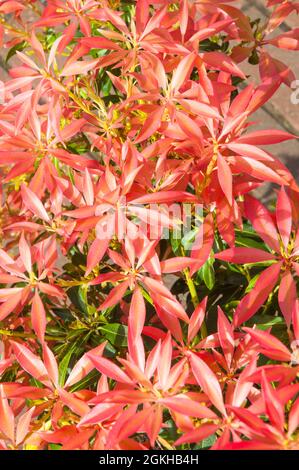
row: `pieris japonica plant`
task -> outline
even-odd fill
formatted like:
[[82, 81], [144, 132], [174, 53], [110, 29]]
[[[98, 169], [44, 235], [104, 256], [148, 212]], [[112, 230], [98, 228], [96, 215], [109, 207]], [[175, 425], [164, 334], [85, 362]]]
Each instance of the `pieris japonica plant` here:
[[[0, 446], [1, 450], [54, 449], [110, 450], [195, 449], [299, 449], [299, 299], [299, 188], [294, 177], [279, 159], [263, 147], [297, 137], [278, 129], [252, 130], [255, 111], [271, 99], [280, 86], [290, 86], [295, 79], [292, 70], [275, 56], [276, 50], [299, 51], [299, 27], [284, 33], [279, 27], [289, 15], [299, 13], [299, 2], [268, 0], [264, 5], [268, 10], [267, 21], [248, 17], [233, 0], [46, 0], [0, 0], [0, 33], [3, 80], [0, 84], [0, 383]], [[259, 189], [265, 182], [273, 184], [273, 197], [268, 207], [258, 198]], [[247, 62], [257, 67], [259, 80], [256, 84], [243, 70]]]

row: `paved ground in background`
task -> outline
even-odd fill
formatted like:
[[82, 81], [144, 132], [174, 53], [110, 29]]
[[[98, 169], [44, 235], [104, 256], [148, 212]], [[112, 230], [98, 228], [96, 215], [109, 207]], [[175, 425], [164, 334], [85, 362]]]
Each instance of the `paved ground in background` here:
[[[256, 120], [255, 129], [282, 129], [293, 133], [299, 136], [299, 104], [296, 105], [292, 103], [291, 96], [294, 91], [283, 84], [269, 102], [252, 117], [255, 122]], [[292, 172], [299, 182], [299, 140], [296, 141], [291, 141], [269, 147], [268, 150], [281, 159]], [[239, 3], [243, 10], [252, 19], [261, 18], [262, 20], [266, 18], [265, 0], [240, 0]], [[294, 72], [297, 79], [299, 80], [299, 67], [298, 52], [291, 52], [272, 47], [268, 49], [274, 57], [288, 64]], [[294, 14], [289, 17], [279, 28], [281, 33], [289, 30], [295, 27], [299, 27], [299, 17]], [[259, 83], [258, 67], [243, 63], [241, 68], [250, 76], [248, 80]], [[7, 73], [1, 65], [1, 56], [6, 57], [6, 51], [2, 55], [0, 50], [0, 79], [4, 81], [7, 77]], [[264, 185], [259, 193], [267, 200], [270, 196], [270, 191], [269, 186]]]
[[[270, 128], [281, 129], [299, 135], [299, 104], [296, 105], [291, 102], [291, 95], [295, 92], [283, 84], [269, 102], [253, 116], [257, 122], [256, 129]], [[285, 163], [295, 177], [299, 182], [299, 140], [295, 140], [276, 145], [270, 146], [267, 149]], [[299, 67], [298, 52], [289, 51], [267, 46], [268, 51], [277, 59], [289, 65], [295, 75], [297, 80], [299, 80]], [[244, 13], [254, 19], [259, 18], [264, 19], [267, 12], [265, 8], [265, 2], [261, 0], [244, 0], [238, 3], [242, 6]], [[299, 16], [293, 14], [281, 26], [277, 35], [299, 26]], [[246, 74], [250, 74], [250, 80], [259, 83], [259, 77], [257, 68], [249, 64], [244, 67], [242, 63], [242, 69]], [[259, 191], [267, 200], [270, 196], [269, 185]]]

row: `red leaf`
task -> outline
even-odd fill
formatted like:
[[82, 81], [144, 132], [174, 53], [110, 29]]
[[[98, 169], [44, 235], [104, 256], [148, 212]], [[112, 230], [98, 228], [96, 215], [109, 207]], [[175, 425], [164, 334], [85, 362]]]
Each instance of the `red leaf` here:
[[106, 375], [116, 381], [122, 383], [132, 384], [132, 380], [127, 376], [127, 374], [110, 360], [106, 359], [107, 358], [97, 356], [91, 353], [88, 353], [88, 357], [94, 365], [94, 367], [98, 369], [102, 374]]
[[282, 49], [293, 50], [299, 50], [299, 28], [296, 28], [288, 32], [282, 34], [270, 40], [267, 40], [267, 44], [268, 43]]
[[217, 161], [218, 177], [219, 183], [230, 205], [232, 205], [233, 195], [233, 190], [232, 186], [233, 184], [233, 179], [231, 170], [228, 164], [225, 159], [219, 153], [218, 156]]
[[0, 431], [9, 439], [13, 442], [14, 442], [14, 414], [10, 406], [9, 405], [8, 401], [4, 392], [3, 386], [4, 385], [0, 384]]
[[100, 310], [104, 310], [113, 306], [119, 303], [120, 302], [129, 286], [129, 281], [125, 281], [113, 288], [108, 295], [105, 301], [101, 304], [99, 308]]
[[61, 399], [62, 402], [72, 410], [72, 411], [80, 416], [85, 416], [90, 410], [89, 406], [83, 401], [77, 398], [72, 394], [62, 389], [58, 389], [59, 395]]
[[152, 136], [159, 128], [161, 124], [162, 117], [164, 112], [163, 106], [159, 107], [148, 116], [142, 127], [142, 129], [137, 138], [134, 142], [136, 144], [140, 143]]
[[295, 305], [297, 298], [297, 290], [295, 281], [293, 279], [291, 272], [287, 269], [282, 276], [279, 289], [278, 296], [279, 305], [282, 312], [284, 316], [287, 326], [289, 327], [291, 323], [292, 319], [292, 315]]
[[218, 428], [218, 426], [214, 424], [201, 424], [200, 427], [192, 431], [187, 432], [183, 436], [176, 440], [174, 444], [177, 446], [181, 445], [185, 443], [197, 443], [202, 441], [208, 437], [216, 432]]
[[72, 370], [65, 384], [65, 388], [71, 386], [78, 382], [82, 379], [90, 372], [94, 369], [94, 365], [90, 358], [89, 359], [89, 354], [100, 356], [102, 355], [106, 345], [106, 342], [105, 342], [94, 348], [87, 353], [85, 353], [75, 365]]
[[245, 134], [235, 140], [236, 143], [247, 144], [256, 146], [259, 145], [268, 145], [280, 143], [288, 140], [296, 138], [296, 136], [284, 131], [272, 129], [270, 130], [265, 130], [257, 131]]
[[278, 195], [277, 201], [276, 212], [276, 217], [278, 229], [283, 243], [285, 248], [287, 249], [291, 233], [292, 227], [292, 208], [290, 200], [285, 191], [284, 187], [282, 187]]
[[269, 212], [259, 201], [254, 198], [250, 196], [246, 196], [244, 208], [245, 208], [245, 216], [249, 219], [253, 226], [260, 236], [265, 242], [269, 247], [278, 253], [280, 253], [280, 246], [278, 240], [278, 235], [276, 227]]
[[11, 342], [16, 359], [24, 370], [28, 372], [33, 377], [51, 388], [52, 387], [51, 383], [49, 379], [48, 373], [43, 363], [40, 358], [31, 352], [27, 347], [22, 344], [18, 343], [12, 340]]
[[21, 258], [25, 268], [28, 273], [31, 273], [32, 269], [31, 254], [30, 248], [26, 240], [25, 241], [24, 233], [22, 233], [19, 243], [19, 247], [20, 255]]
[[243, 327], [243, 330], [251, 336], [258, 344], [262, 346], [265, 350], [274, 351], [279, 355], [276, 359], [283, 361], [291, 361], [291, 354], [284, 344], [274, 336], [269, 333], [265, 331], [251, 328]]
[[146, 194], [135, 199], [129, 202], [132, 204], [144, 204], [157, 203], [157, 204], [161, 203], [188, 202], [196, 202], [198, 198], [192, 194], [182, 191], [160, 191], [155, 193], [150, 194]]
[[84, 75], [88, 73], [90, 71], [95, 69], [99, 62], [99, 59], [94, 59], [92, 60], [85, 60], [72, 62], [65, 65], [60, 75], [68, 77], [74, 75]]
[[208, 297], [205, 297], [201, 302], [195, 309], [190, 319], [190, 322], [188, 328], [188, 343], [190, 343], [198, 333], [200, 329], [204, 319], [206, 310], [207, 301]]
[[255, 248], [238, 247], [234, 247], [223, 251], [219, 253], [215, 254], [215, 258], [224, 261], [236, 264], [245, 264], [261, 262], [275, 259], [275, 256], [268, 252]]
[[205, 362], [194, 353], [190, 353], [190, 360], [192, 371], [196, 380], [200, 386], [206, 394], [215, 407], [225, 416], [226, 412], [221, 389], [220, 385], [216, 376]]
[[137, 286], [134, 291], [131, 301], [129, 316], [128, 324], [134, 339], [141, 335], [144, 325], [146, 312], [144, 299], [140, 288]]
[[173, 257], [175, 258], [170, 258], [161, 262], [161, 269], [162, 273], [168, 273], [179, 272], [188, 267], [194, 265], [195, 262], [196, 264], [196, 260], [186, 257]]
[[237, 326], [251, 318], [267, 299], [277, 282], [279, 275], [281, 269], [282, 263], [275, 263], [264, 271], [259, 277], [254, 288], [242, 299], [237, 308], [235, 312], [234, 321], [234, 325]]
[[230, 368], [235, 346], [233, 330], [231, 325], [227, 318], [220, 307], [218, 307], [218, 320], [217, 327], [220, 344], [225, 356], [228, 368]]
[[58, 385], [59, 379], [59, 375], [58, 366], [54, 355], [50, 348], [48, 347], [46, 343], [44, 343], [43, 346], [43, 358], [45, 366], [47, 370], [48, 374], [52, 381], [56, 388]]
[[266, 375], [265, 371], [263, 369], [262, 374], [262, 391], [265, 405], [267, 413], [270, 419], [272, 425], [276, 427], [283, 437], [284, 434], [284, 424], [285, 420], [284, 411], [284, 407], [281, 403], [277, 398], [272, 387], [268, 381]]
[[110, 240], [108, 239], [101, 240], [99, 239], [95, 239], [91, 245], [88, 252], [87, 259], [86, 271], [85, 276], [88, 276], [93, 269], [97, 266], [102, 259], [106, 252], [108, 248]]
[[32, 419], [34, 413], [36, 408], [33, 405], [28, 411], [21, 415], [18, 421], [16, 432], [16, 445], [17, 445], [21, 444], [28, 434], [29, 432]]
[[171, 367], [172, 353], [172, 338], [170, 333], [168, 331], [168, 333], [161, 345], [160, 356], [160, 360], [158, 363], [158, 369], [157, 367], [158, 374], [159, 384], [163, 391], [163, 388], [164, 390], [168, 380]]
[[223, 53], [214, 51], [212, 52], [206, 52], [200, 55], [205, 63], [210, 67], [217, 70], [221, 70], [228, 73], [239, 77], [243, 79], [246, 79], [245, 75], [240, 69], [234, 62], [233, 60]]
[[190, 54], [185, 56], [180, 62], [173, 74], [170, 86], [173, 92], [177, 92], [185, 81], [192, 71], [196, 57], [196, 53], [192, 53]]
[[4, 320], [18, 305], [22, 300], [23, 293], [23, 289], [22, 289], [14, 295], [8, 298], [0, 307], [0, 321]]
[[41, 343], [43, 344], [46, 327], [46, 322], [47, 324], [45, 310], [42, 302], [37, 290], [36, 289], [35, 294], [32, 302], [31, 313], [31, 318], [32, 326], [37, 336]]
[[32, 190], [24, 184], [22, 184], [21, 189], [22, 198], [25, 205], [25, 206], [39, 218], [49, 223], [50, 219], [45, 208], [44, 207], [42, 203]]
[[217, 415], [207, 407], [200, 404], [196, 402], [181, 395], [182, 396], [177, 396], [166, 398], [161, 399], [160, 402], [166, 407], [178, 413], [185, 414], [183, 415], [204, 419], [202, 418], [213, 419], [217, 419]]

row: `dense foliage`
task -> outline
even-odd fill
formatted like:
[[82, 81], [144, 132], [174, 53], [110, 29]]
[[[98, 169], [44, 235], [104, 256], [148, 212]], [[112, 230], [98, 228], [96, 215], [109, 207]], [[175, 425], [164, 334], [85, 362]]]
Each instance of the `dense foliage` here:
[[[280, 130], [251, 131], [254, 113], [274, 95], [280, 86], [290, 86], [295, 78], [291, 69], [275, 57], [275, 48], [299, 51], [299, 28], [284, 32], [278, 28], [290, 14], [299, 13], [299, 2], [268, 0], [268, 21], [248, 17], [230, 0], [132, 0], [0, 0], [2, 58], [9, 75], [0, 85], [0, 173], [1, 177], [0, 248], [0, 449], [299, 449], [299, 304], [297, 291], [299, 271], [299, 188], [294, 178], [282, 162], [262, 147], [297, 137]], [[258, 199], [256, 190], [266, 182], [274, 183], [273, 201], [267, 208]], [[241, 68], [247, 61], [259, 69], [260, 82], [255, 86]]]

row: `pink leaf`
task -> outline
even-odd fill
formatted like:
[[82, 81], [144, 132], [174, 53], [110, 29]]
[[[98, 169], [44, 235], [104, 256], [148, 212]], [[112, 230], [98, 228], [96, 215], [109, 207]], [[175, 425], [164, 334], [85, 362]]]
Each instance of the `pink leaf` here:
[[296, 28], [288, 32], [282, 34], [270, 40], [267, 40], [267, 44], [268, 43], [282, 49], [293, 50], [299, 50], [299, 28]]
[[131, 331], [134, 339], [141, 335], [143, 328], [145, 320], [145, 315], [146, 315], [144, 299], [140, 288], [137, 286], [134, 291], [131, 301], [129, 316], [128, 325]]
[[170, 333], [168, 331], [168, 333], [161, 345], [160, 361], [158, 363], [158, 367], [157, 369], [158, 373], [159, 383], [162, 389], [164, 389], [168, 380], [171, 367], [172, 353], [172, 338]]
[[25, 205], [29, 210], [39, 218], [49, 223], [50, 219], [42, 203], [32, 190], [24, 184], [22, 184], [21, 189], [22, 198]]
[[174, 444], [177, 446], [181, 445], [185, 443], [197, 443], [202, 441], [208, 437], [216, 432], [218, 428], [218, 426], [214, 424], [201, 424], [200, 427], [194, 430], [186, 432], [183, 436], [176, 440]]
[[19, 246], [20, 256], [27, 272], [30, 273], [31, 273], [32, 269], [31, 254], [30, 248], [26, 240], [25, 241], [24, 233], [22, 233], [19, 243]]
[[33, 406], [20, 417], [18, 421], [16, 432], [16, 445], [20, 445], [29, 433], [30, 427], [32, 420], [33, 415], [35, 411], [35, 406]]
[[88, 357], [94, 365], [102, 374], [106, 375], [114, 380], [118, 382], [129, 384], [132, 384], [132, 380], [127, 376], [127, 374], [110, 360], [106, 359], [107, 358], [97, 356], [89, 352]]
[[91, 245], [88, 252], [87, 259], [87, 263], [85, 276], [88, 276], [93, 269], [99, 264], [106, 252], [108, 248], [110, 240], [95, 239]]
[[249, 219], [253, 226], [260, 236], [265, 242], [269, 247], [278, 253], [280, 253], [280, 246], [278, 240], [278, 235], [277, 230], [270, 213], [260, 202], [248, 195], [245, 199], [245, 216]]
[[278, 296], [279, 305], [282, 312], [284, 316], [287, 326], [289, 327], [291, 323], [292, 318], [292, 314], [297, 298], [297, 290], [295, 281], [294, 281], [291, 273], [288, 269], [282, 276], [279, 289]]
[[22, 344], [18, 343], [14, 341], [11, 341], [16, 359], [24, 370], [26, 371], [36, 379], [43, 383], [47, 386], [51, 387], [51, 383], [49, 381], [49, 377], [46, 369], [43, 363], [40, 358], [31, 352], [27, 347]]
[[218, 173], [218, 177], [219, 183], [230, 205], [232, 205], [233, 197], [233, 186], [232, 188], [233, 182], [232, 173], [230, 168], [228, 164], [225, 159], [219, 154], [218, 153], [217, 163]]
[[31, 313], [31, 318], [32, 326], [39, 340], [40, 340], [43, 344], [46, 327], [46, 322], [47, 324], [45, 310], [42, 302], [37, 290], [36, 289], [35, 294], [32, 302]]
[[99, 59], [93, 59], [95, 60], [76, 61], [66, 65], [63, 69], [60, 75], [68, 77], [74, 75], [84, 75], [88, 73], [90, 71], [95, 69], [99, 62]]
[[191, 352], [190, 359], [192, 371], [196, 380], [200, 386], [206, 394], [215, 407], [225, 416], [226, 414], [222, 393], [222, 391], [216, 376], [205, 362], [195, 354]]
[[285, 191], [284, 187], [282, 187], [278, 195], [277, 201], [276, 212], [276, 217], [278, 229], [284, 246], [287, 250], [292, 228], [292, 208], [290, 200]]
[[137, 138], [134, 142], [136, 144], [140, 143], [152, 136], [159, 128], [161, 124], [161, 121], [164, 111], [163, 107], [159, 107], [148, 116], [142, 127], [142, 129]]
[[270, 253], [256, 248], [239, 247], [235, 247], [223, 251], [219, 253], [215, 254], [215, 258], [224, 261], [236, 264], [243, 264], [256, 263], [271, 260], [275, 260], [275, 256]]
[[173, 92], [177, 92], [190, 74], [193, 68], [196, 57], [195, 53], [191, 53], [191, 54], [185, 56], [180, 62], [173, 74], [170, 86], [173, 91]]
[[213, 419], [217, 419], [217, 415], [207, 407], [202, 405], [198, 403], [193, 400], [187, 398], [183, 396], [177, 396], [166, 398], [161, 399], [160, 402], [167, 408], [169, 408], [174, 411], [185, 415], [203, 419], [204, 418]]
[[234, 325], [237, 326], [251, 318], [267, 299], [277, 282], [279, 275], [281, 269], [282, 263], [276, 263], [266, 269], [259, 277], [254, 288], [242, 299], [237, 308], [235, 312], [234, 321]]
[[89, 354], [93, 354], [95, 356], [100, 356], [102, 355], [106, 345], [106, 341], [95, 348], [84, 354], [81, 358], [75, 365], [72, 370], [65, 384], [65, 388], [71, 386], [78, 382], [86, 376], [90, 371], [94, 369], [94, 364], [89, 357]]
[[58, 366], [54, 355], [50, 348], [48, 347], [46, 343], [44, 343], [43, 346], [43, 358], [45, 366], [47, 370], [48, 374], [52, 381], [56, 388], [58, 385], [59, 381], [59, 377]]
[[261, 346], [266, 350], [272, 351], [276, 351], [279, 355], [278, 359], [282, 361], [290, 361], [291, 357], [291, 353], [290, 352], [283, 343], [274, 336], [267, 332], [261, 330], [244, 327], [243, 326], [243, 330], [251, 336], [253, 340], [254, 340]]
[[233, 330], [231, 325], [226, 316], [220, 307], [218, 307], [218, 320], [217, 327], [220, 344], [225, 356], [226, 361], [229, 369], [230, 368], [234, 352], [235, 345], [234, 336]]
[[101, 304], [99, 308], [100, 310], [104, 310], [113, 306], [119, 303], [123, 297], [126, 291], [129, 286], [129, 281], [125, 281], [113, 288], [108, 295], [105, 301]]
[[270, 130], [265, 130], [257, 131], [245, 134], [235, 140], [236, 143], [254, 145], [256, 146], [261, 145], [268, 145], [280, 143], [288, 140], [296, 138], [296, 136], [284, 131], [272, 129]]
[[262, 392], [267, 413], [273, 426], [275, 426], [281, 433], [281, 435], [284, 435], [284, 424], [285, 420], [284, 411], [284, 407], [282, 403], [277, 398], [272, 387], [268, 381], [266, 375], [265, 371], [263, 369], [262, 374]]
[[0, 384], [0, 431], [9, 439], [13, 442], [14, 442], [14, 415], [12, 410], [9, 404], [5, 394], [4, 389], [2, 384]]
[[206, 310], [207, 301], [207, 297], [205, 297], [201, 302], [195, 309], [190, 319], [190, 322], [188, 328], [188, 343], [190, 343], [198, 333], [200, 329], [204, 319]]

